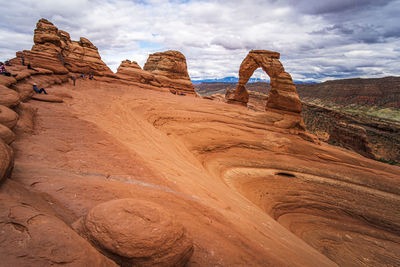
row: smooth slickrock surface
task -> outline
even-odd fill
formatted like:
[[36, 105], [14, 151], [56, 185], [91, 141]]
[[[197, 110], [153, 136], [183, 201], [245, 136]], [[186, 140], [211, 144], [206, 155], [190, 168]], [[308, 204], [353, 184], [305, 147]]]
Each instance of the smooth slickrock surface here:
[[72, 97], [59, 104], [31, 101], [30, 105], [38, 109], [34, 135], [25, 134], [12, 143], [16, 153], [16, 164], [12, 179], [28, 188], [47, 195], [55, 207], [66, 207], [74, 218], [85, 217], [94, 207], [116, 199], [131, 198], [137, 201], [150, 201], [175, 217], [187, 230], [194, 242], [194, 250], [187, 266], [208, 266], [212, 265], [233, 266], [297, 266], [335, 266], [334, 262], [344, 265], [365, 265], [394, 264], [399, 262], [399, 237], [396, 229], [400, 226], [399, 193], [396, 185], [400, 179], [399, 168], [370, 160], [325, 144], [317, 145], [291, 134], [291, 130], [277, 127], [265, 112], [257, 112], [238, 106], [196, 98], [178, 97], [169, 93], [116, 84], [111, 91], [108, 83], [87, 80], [74, 87], [70, 84], [49, 88], [49, 93], [69, 93]]
[[138, 201], [134, 199], [120, 199], [103, 203], [90, 210], [86, 216], [76, 224], [78, 231], [100, 249], [107, 255], [123, 266], [184, 266], [191, 256], [193, 252], [193, 242], [188, 236], [185, 228], [168, 214], [162, 207], [150, 202], [142, 201]]

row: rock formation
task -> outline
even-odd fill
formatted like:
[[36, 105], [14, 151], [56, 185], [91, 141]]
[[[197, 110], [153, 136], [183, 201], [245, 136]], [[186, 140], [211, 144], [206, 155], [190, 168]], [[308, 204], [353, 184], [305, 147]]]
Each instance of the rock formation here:
[[154, 75], [147, 71], [142, 70], [142, 68], [136, 63], [138, 62], [127, 60], [123, 60], [117, 70], [117, 77], [121, 78], [122, 79], [130, 81], [144, 84], [148, 84], [159, 87], [162, 85], [156, 80]]
[[266, 110], [271, 119], [273, 119], [276, 126], [283, 128], [289, 128], [301, 130], [305, 129], [304, 123], [300, 114], [301, 110], [301, 103], [296, 91], [295, 86], [289, 73], [285, 72], [284, 68], [279, 60], [280, 56], [280, 53], [264, 50], [251, 50], [241, 64], [239, 72], [239, 81], [235, 91], [235, 94], [229, 98], [228, 103], [235, 103], [247, 106], [249, 95], [246, 89], [246, 84], [256, 69], [260, 67], [269, 75], [271, 82], [271, 89], [266, 106]]
[[2, 124], [10, 129], [12, 129], [16, 124], [18, 120], [18, 116], [14, 111], [10, 109], [5, 106], [0, 105], [0, 124]]
[[54, 74], [66, 74], [68, 71], [78, 73], [90, 73], [101, 76], [108, 75], [112, 75], [111, 71], [101, 59], [97, 49], [88, 39], [81, 37], [79, 41], [71, 41], [70, 37], [68, 33], [57, 28], [52, 23], [45, 19], [40, 19], [37, 23], [34, 35], [34, 43], [35, 43], [30, 51], [26, 50], [22, 52], [17, 53], [17, 58], [22, 62], [23, 55], [26, 64], [30, 63], [33, 68], [42, 68], [51, 70]]
[[3, 139], [0, 139], [0, 186], [3, 181], [3, 179], [5, 179], [9, 177], [13, 168], [14, 162], [14, 154], [11, 148], [5, 143], [4, 143]]
[[75, 224], [77, 230], [104, 253], [122, 266], [184, 266], [191, 256], [193, 252], [193, 243], [187, 235], [186, 230], [182, 225], [172, 218], [159, 206], [153, 203], [131, 199], [120, 199], [103, 203], [95, 207], [81, 220]]
[[156, 79], [160, 82], [162, 86], [167, 88], [171, 88], [173, 93], [192, 94], [190, 95], [196, 94], [192, 83], [189, 76], [187, 69], [186, 59], [184, 55], [177, 51], [167, 51], [165, 52], [159, 52], [149, 55], [149, 57], [143, 68], [144, 70], [149, 72], [154, 75]]
[[20, 100], [19, 96], [17, 92], [6, 87], [2, 85], [0, 85], [0, 97], [1, 95], [0, 101], [0, 105], [3, 105], [7, 107], [13, 107], [18, 105], [20, 101]]

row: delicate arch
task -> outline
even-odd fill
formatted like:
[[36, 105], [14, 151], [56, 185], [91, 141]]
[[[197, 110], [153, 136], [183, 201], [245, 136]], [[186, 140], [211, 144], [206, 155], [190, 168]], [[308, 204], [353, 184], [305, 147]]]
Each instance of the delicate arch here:
[[233, 95], [228, 100], [229, 103], [235, 103], [245, 105], [247, 106], [249, 95], [246, 88], [246, 84], [253, 74], [255, 70], [261, 67], [268, 75], [271, 81], [271, 90], [266, 105], [266, 109], [272, 109], [283, 110], [296, 113], [301, 113], [301, 103], [296, 90], [295, 86], [289, 73], [285, 72], [284, 68], [279, 59], [281, 55], [277, 52], [262, 50], [251, 50], [241, 64], [239, 71], [239, 82]]

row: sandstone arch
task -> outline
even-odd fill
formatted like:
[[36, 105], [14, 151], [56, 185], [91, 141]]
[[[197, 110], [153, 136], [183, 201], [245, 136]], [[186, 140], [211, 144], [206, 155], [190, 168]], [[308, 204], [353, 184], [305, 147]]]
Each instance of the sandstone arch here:
[[[239, 81], [234, 94], [228, 99], [228, 103], [234, 103], [247, 106], [249, 95], [246, 88], [246, 84], [256, 69], [261, 68], [269, 75], [271, 82], [271, 87], [268, 99], [266, 105], [266, 111], [273, 115], [274, 119], [273, 121], [275, 125], [284, 128], [297, 128], [301, 130], [305, 129], [304, 123], [301, 116], [301, 102], [298, 96], [295, 86], [289, 73], [286, 72], [282, 64], [279, 60], [280, 53], [266, 50], [251, 50], [241, 64], [239, 72]], [[281, 116], [277, 116], [277, 114], [281, 114]]]

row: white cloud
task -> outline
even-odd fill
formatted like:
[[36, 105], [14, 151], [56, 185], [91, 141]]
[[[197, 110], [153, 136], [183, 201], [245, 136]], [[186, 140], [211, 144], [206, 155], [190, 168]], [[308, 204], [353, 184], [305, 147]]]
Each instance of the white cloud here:
[[[400, 67], [397, 63], [400, 55], [399, 47], [400, 33], [397, 15], [400, 10], [400, 1], [371, 0], [357, 0], [353, 1], [337, 0], [322, 1], [288, 0], [209, 1], [205, 0], [189, 1], [165, 1], [99, 0], [39, 1], [15, 0], [5, 5], [0, 6], [0, 11], [4, 18], [0, 23], [0, 61], [14, 56], [17, 50], [30, 49], [36, 21], [42, 17], [49, 19], [59, 28], [70, 33], [72, 39], [78, 40], [80, 36], [86, 37], [97, 46], [104, 61], [115, 71], [120, 61], [125, 59], [136, 60], [142, 67], [150, 53], [172, 49], [180, 51], [186, 56], [191, 77], [196, 79], [203, 78], [220, 78], [226, 76], [237, 76], [240, 64], [250, 49], [266, 49], [280, 52], [283, 64], [295, 79], [312, 80], [323, 80], [327, 77], [343, 77], [391, 75], [399, 75]], [[263, 75], [260, 71], [254, 75]]]

